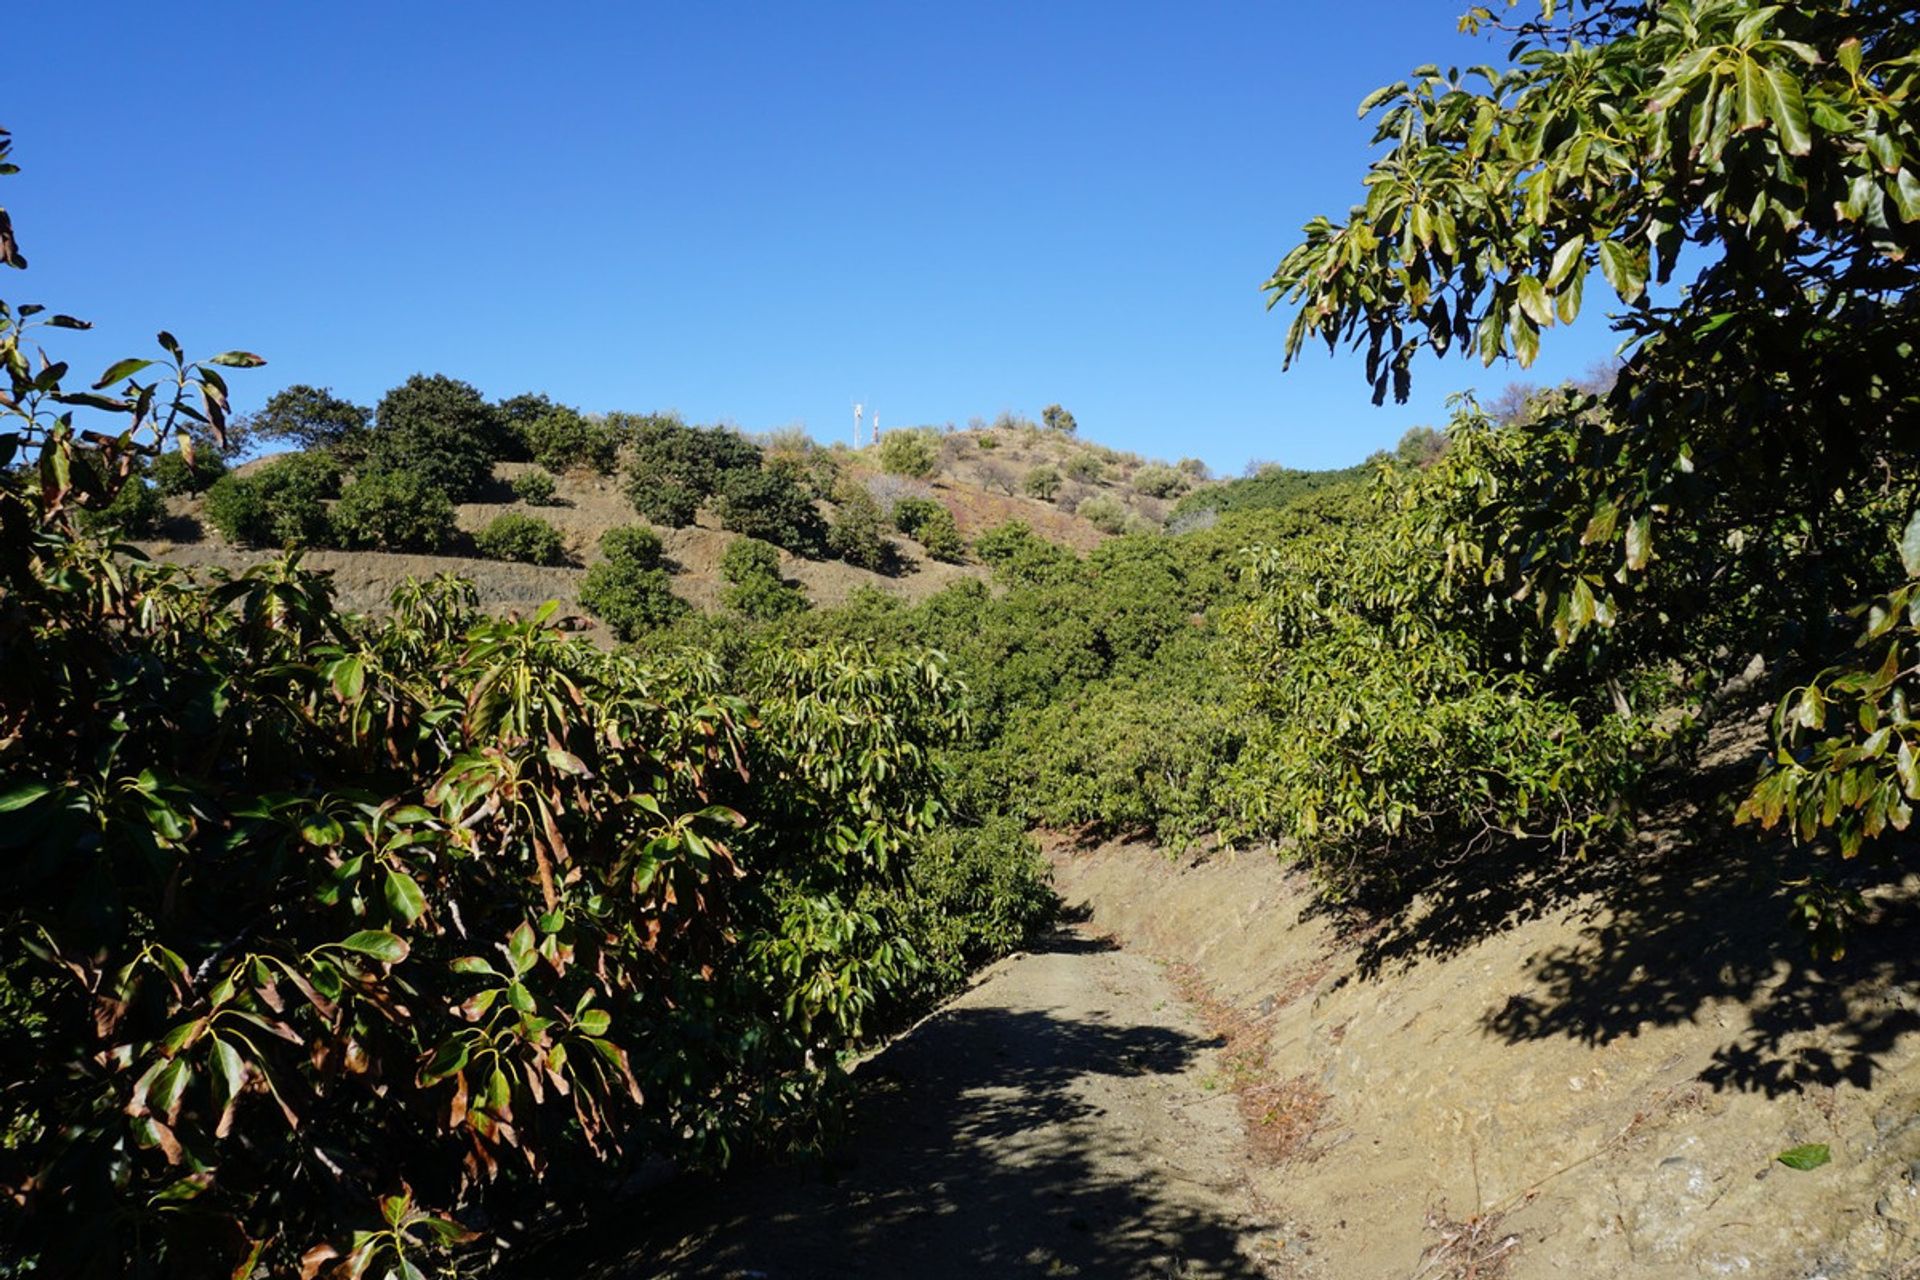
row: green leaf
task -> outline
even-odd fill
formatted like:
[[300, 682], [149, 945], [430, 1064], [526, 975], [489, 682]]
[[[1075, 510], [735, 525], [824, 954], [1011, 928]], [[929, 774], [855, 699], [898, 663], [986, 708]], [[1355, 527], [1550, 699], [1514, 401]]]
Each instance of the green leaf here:
[[1771, 96], [1774, 121], [1784, 148], [1790, 155], [1803, 156], [1811, 151], [1811, 133], [1807, 111], [1798, 79], [1782, 67], [1773, 67], [1766, 74]]
[[1623, 302], [1631, 304], [1640, 298], [1643, 292], [1647, 273], [1647, 263], [1644, 255], [1615, 240], [1608, 239], [1598, 245], [1599, 262], [1603, 273]]
[[1823, 1166], [1831, 1161], [1831, 1152], [1828, 1144], [1804, 1144], [1779, 1153], [1775, 1158], [1780, 1163], [1795, 1170], [1808, 1171]]
[[1920, 510], [1916, 510], [1905, 529], [1900, 542], [1900, 552], [1903, 565], [1910, 579], [1920, 579]]
[[1899, 209], [1903, 221], [1910, 223], [1920, 222], [1920, 182], [1909, 168], [1902, 166], [1896, 176], [1893, 191], [1894, 200]]
[[389, 964], [399, 963], [409, 954], [409, 947], [406, 941], [394, 933], [384, 930], [362, 930], [341, 941], [338, 945], [345, 949], [369, 956]]
[[508, 956], [515, 976], [524, 975], [533, 965], [537, 957], [535, 931], [523, 921], [510, 935], [507, 946]]
[[1766, 124], [1771, 93], [1766, 72], [1758, 62], [1746, 57], [1740, 63], [1737, 78], [1739, 127], [1744, 130], [1760, 128]]
[[1651, 551], [1651, 516], [1643, 513], [1633, 518], [1629, 523], [1626, 536], [1627, 565], [1631, 569], [1637, 571], [1645, 568], [1650, 559]]
[[1527, 315], [1519, 314], [1514, 317], [1513, 332], [1515, 353], [1522, 368], [1530, 367], [1537, 357], [1539, 349], [1539, 329]]
[[267, 363], [265, 359], [253, 353], [235, 350], [221, 353], [210, 358], [206, 363], [227, 367], [250, 368], [260, 367]]
[[154, 362], [150, 360], [131, 358], [118, 361], [109, 367], [94, 384], [94, 389], [99, 390], [121, 381], [140, 371], [150, 367]]
[[1550, 289], [1558, 289], [1577, 265], [1584, 263], [1585, 236], [1578, 234], [1560, 245], [1553, 258], [1546, 284]]
[[425, 896], [418, 883], [406, 873], [396, 870], [388, 870], [384, 887], [386, 901], [390, 909], [408, 924], [414, 923], [425, 912]]
[[0, 791], [0, 813], [12, 812], [27, 807], [55, 790], [51, 784], [35, 781], [30, 781], [13, 784]]
[[1537, 277], [1523, 275], [1517, 282], [1517, 298], [1522, 311], [1539, 325], [1545, 327], [1553, 324], [1555, 317], [1553, 308], [1543, 284]]

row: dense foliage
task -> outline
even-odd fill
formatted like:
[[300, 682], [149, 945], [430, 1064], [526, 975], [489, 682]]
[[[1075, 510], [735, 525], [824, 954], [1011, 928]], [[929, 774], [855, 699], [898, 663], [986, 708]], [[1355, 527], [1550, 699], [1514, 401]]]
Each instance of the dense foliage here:
[[[1867, 0], [1546, 3], [1517, 30], [1508, 68], [1421, 69], [1362, 104], [1379, 119], [1365, 202], [1342, 220], [1316, 218], [1268, 282], [1272, 300], [1298, 303], [1287, 352], [1314, 338], [1363, 349], [1375, 399], [1404, 395], [1420, 350], [1533, 361], [1546, 328], [1574, 319], [1596, 269], [1617, 301], [1624, 360], [1612, 385], [1548, 395], [1495, 431], [1467, 416], [1451, 428], [1439, 486], [1420, 487], [1433, 517], [1418, 529], [1428, 558], [1444, 556], [1455, 637], [1508, 629], [1510, 643], [1461, 655], [1486, 689], [1549, 686], [1585, 732], [1597, 731], [1602, 698], [1634, 714], [1633, 676], [1676, 672], [1687, 690], [1713, 691], [1757, 654], [1773, 687], [1784, 690], [1772, 766], [1740, 816], [1815, 841], [1830, 831], [1844, 854], [1907, 824], [1916, 786], [1906, 660], [1920, 519], [1920, 392], [1914, 355], [1920, 259], [1920, 35], [1907, 6]], [[1591, 808], [1593, 775], [1556, 782], [1550, 795], [1578, 812]]]
[[925, 430], [909, 429], [889, 432], [882, 439], [879, 446], [879, 459], [882, 468], [886, 473], [924, 479], [933, 475], [938, 465], [939, 451], [932, 433]]
[[777, 460], [763, 467], [731, 469], [720, 482], [717, 510], [722, 528], [772, 543], [797, 554], [818, 555], [827, 545], [827, 526], [818, 513], [799, 468]]
[[[106, 510], [185, 420], [224, 432], [227, 369], [263, 363], [244, 351], [193, 362], [163, 333], [160, 359], [116, 362], [89, 392], [64, 387], [65, 365], [29, 366], [23, 334], [82, 322], [0, 304], [0, 358], [11, 378], [0, 416], [0, 806], [0, 1017], [0, 1259], [46, 1275], [423, 1274], [449, 1251], [496, 1242], [566, 1188], [662, 1156], [688, 1165], [816, 1138], [845, 1054], [1028, 933], [1051, 908], [1031, 846], [1015, 827], [955, 828], [939, 753], [970, 732], [963, 691], [935, 654], [868, 643], [732, 646], [725, 661], [693, 650], [609, 654], [554, 627], [551, 608], [528, 620], [485, 619], [466, 583], [404, 584], [383, 621], [345, 615], [296, 556], [207, 583], [76, 534], [72, 512]], [[314, 478], [290, 459], [222, 482], [277, 539], [275, 500]], [[657, 536], [629, 530], [606, 547], [608, 564], [659, 570]], [[0, 265], [25, 265], [0, 216]], [[81, 436], [76, 414], [121, 427]]]
[[729, 477], [738, 473], [757, 473], [762, 460], [758, 447], [732, 431], [691, 427], [672, 417], [656, 416], [636, 420], [632, 425], [632, 454], [627, 474], [627, 492], [638, 513], [651, 522], [677, 528], [692, 523], [700, 507], [717, 494]]
[[544, 520], [523, 513], [507, 512], [496, 517], [475, 536], [475, 547], [481, 556], [488, 559], [542, 565], [557, 565], [565, 563], [567, 558], [565, 542], [559, 530]]
[[410, 475], [438, 489], [455, 502], [472, 501], [483, 493], [491, 478], [492, 461], [509, 453], [511, 436], [499, 412], [471, 385], [441, 374], [413, 376], [381, 398], [367, 442], [364, 465], [367, 470]]
[[454, 506], [445, 493], [412, 473], [376, 471], [360, 476], [345, 486], [328, 514], [334, 542], [343, 547], [405, 552], [436, 552], [448, 544], [456, 534]]
[[966, 557], [967, 546], [950, 509], [935, 499], [924, 497], [907, 497], [899, 500], [894, 504], [893, 517], [894, 525], [901, 532], [917, 540], [932, 558], [949, 563], [963, 563]]
[[333, 534], [325, 501], [340, 493], [341, 471], [330, 453], [295, 453], [269, 459], [246, 474], [228, 473], [207, 489], [204, 511], [207, 519], [227, 541], [243, 546], [292, 548], [327, 544]]
[[606, 624], [618, 640], [631, 641], [652, 630], [665, 625], [687, 612], [688, 605], [672, 592], [669, 576], [662, 564], [663, 545], [657, 534], [641, 526], [621, 526], [607, 531], [600, 540], [601, 561], [589, 568], [578, 595], [583, 608]]
[[862, 487], [848, 485], [837, 494], [836, 509], [826, 537], [826, 549], [835, 557], [857, 567], [875, 571], [886, 570], [896, 558], [897, 548], [886, 535], [887, 525], [878, 502]]
[[781, 575], [780, 551], [771, 544], [753, 538], [741, 538], [730, 544], [722, 557], [721, 574], [728, 585], [722, 594], [723, 604], [750, 619], [768, 621], [806, 610], [810, 604], [803, 589], [796, 584], [790, 584]]

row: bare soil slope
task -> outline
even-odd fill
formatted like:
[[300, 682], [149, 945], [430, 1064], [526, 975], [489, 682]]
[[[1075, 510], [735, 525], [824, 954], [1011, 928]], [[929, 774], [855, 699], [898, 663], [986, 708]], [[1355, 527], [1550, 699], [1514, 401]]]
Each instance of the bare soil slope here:
[[[1025, 520], [1041, 536], [1084, 552], [1110, 535], [1075, 513], [1078, 501], [1101, 492], [1149, 525], [1162, 520], [1172, 503], [1134, 492], [1128, 482], [1144, 460], [1038, 428], [1002, 427], [942, 435], [939, 468], [928, 480], [906, 480], [882, 474], [875, 450], [832, 450], [848, 479], [887, 497], [914, 493], [935, 497], [952, 511], [961, 534], [969, 539], [1008, 520]], [[525, 612], [556, 599], [568, 613], [578, 612], [578, 589], [603, 533], [617, 525], [642, 523], [622, 490], [621, 477], [578, 472], [557, 478], [557, 504], [535, 507], [510, 499], [510, 483], [531, 464], [502, 462], [495, 467], [496, 489], [502, 500], [464, 504], [456, 511], [460, 530], [470, 537], [506, 511], [529, 514], [553, 524], [566, 539], [572, 564], [549, 568], [485, 560], [469, 554], [405, 555], [360, 551], [309, 552], [306, 564], [331, 573], [343, 605], [358, 612], [382, 610], [393, 587], [406, 579], [451, 572], [474, 582], [485, 608]], [[841, 563], [782, 554], [783, 572], [821, 606], [838, 605], [862, 587], [917, 601], [963, 579], [988, 577], [978, 563], [955, 565], [933, 559], [913, 539], [893, 534], [900, 556], [893, 572], [878, 573]], [[720, 558], [737, 535], [724, 531], [708, 513], [685, 529], [656, 528], [663, 538], [676, 592], [698, 608], [717, 609], [724, 584], [719, 575]], [[229, 546], [204, 522], [200, 499], [171, 499], [168, 536], [141, 544], [148, 553], [185, 565], [236, 570], [278, 556], [278, 551]], [[1098, 479], [1067, 483], [1051, 502], [1020, 494], [1019, 482], [1035, 465], [1063, 465], [1073, 458], [1092, 459], [1099, 467]]]
[[[1609, 882], [1554, 900], [1529, 899], [1525, 885], [1490, 883], [1357, 936], [1339, 937], [1300, 881], [1263, 853], [1180, 861], [1147, 846], [1056, 851], [1060, 889], [1130, 946], [1192, 966], [1219, 1005], [1259, 1033], [1267, 1082], [1306, 1081], [1313, 1106], [1304, 1118], [1280, 1106], [1254, 1115], [1254, 1124], [1311, 1125], [1314, 1136], [1296, 1159], [1255, 1171], [1254, 1191], [1319, 1246], [1298, 1273], [1331, 1278], [1468, 1276], [1553, 1277], [1915, 1277], [1920, 1264], [1920, 1001], [1912, 958], [1913, 885], [1883, 896], [1881, 921], [1842, 963], [1815, 963], [1786, 923], [1784, 894], [1758, 886], [1742, 863], [1712, 857], [1607, 871]], [[1832, 1163], [1801, 1173], [1775, 1160], [1785, 1148], [1827, 1143]]]

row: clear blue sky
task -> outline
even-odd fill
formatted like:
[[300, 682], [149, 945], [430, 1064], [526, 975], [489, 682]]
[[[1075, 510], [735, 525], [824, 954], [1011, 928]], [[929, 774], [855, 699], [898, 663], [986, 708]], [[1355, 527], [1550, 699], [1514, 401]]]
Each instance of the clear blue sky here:
[[[1345, 465], [1441, 414], [1448, 391], [1500, 388], [1520, 371], [1456, 361], [1423, 369], [1410, 405], [1372, 408], [1355, 357], [1314, 355], [1282, 375], [1283, 313], [1266, 314], [1259, 286], [1306, 219], [1357, 200], [1368, 132], [1353, 111], [1362, 95], [1424, 61], [1489, 62], [1503, 49], [1454, 33], [1461, 0], [1307, 3], [787, 4], [201, 3], [169, 8], [78, 1], [13, 6], [6, 115], [23, 173], [0, 186], [34, 269], [6, 283], [11, 300], [45, 302], [97, 322], [59, 348], [84, 370], [134, 352], [164, 325], [199, 353], [246, 346], [272, 363], [234, 380], [240, 409], [292, 381], [324, 384], [366, 403], [413, 371], [446, 371], [498, 396], [534, 388], [589, 409], [669, 409], [754, 430], [801, 422], [819, 439], [845, 438], [853, 397], [878, 408], [886, 424], [941, 423], [1064, 402], [1091, 438], [1158, 456], [1197, 455], [1228, 471], [1254, 457], [1303, 466]], [[1576, 374], [1613, 347], [1597, 309], [1573, 331], [1552, 331], [1530, 381]]]

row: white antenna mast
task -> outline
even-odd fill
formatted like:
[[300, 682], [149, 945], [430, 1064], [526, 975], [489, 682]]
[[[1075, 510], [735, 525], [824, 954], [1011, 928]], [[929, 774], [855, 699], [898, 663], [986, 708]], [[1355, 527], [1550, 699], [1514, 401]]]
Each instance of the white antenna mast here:
[[854, 422], [853, 435], [853, 447], [857, 450], [861, 443], [861, 435], [862, 417], [864, 408], [863, 404], [856, 402], [853, 407], [853, 418]]

